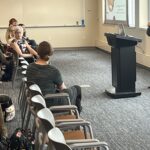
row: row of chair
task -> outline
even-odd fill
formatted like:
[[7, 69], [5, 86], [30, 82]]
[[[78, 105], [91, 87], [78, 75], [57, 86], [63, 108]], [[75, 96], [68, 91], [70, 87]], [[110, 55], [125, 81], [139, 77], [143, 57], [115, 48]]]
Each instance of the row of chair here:
[[[21, 86], [19, 94], [18, 101], [21, 111], [22, 124], [22, 128], [27, 129], [28, 129], [28, 127], [32, 125], [32, 131], [35, 133], [36, 137], [35, 149], [38, 150], [44, 149], [44, 147], [47, 147], [47, 149], [52, 150], [98, 150], [103, 149], [107, 150], [109, 149], [107, 143], [103, 142], [101, 142], [98, 140], [94, 138], [93, 133], [90, 122], [87, 121], [81, 118], [80, 117], [76, 106], [72, 105], [71, 105], [68, 93], [49, 94], [44, 97], [38, 85], [37, 85], [32, 82], [28, 82], [25, 76], [22, 80]], [[67, 101], [68, 105], [58, 106], [52, 106], [49, 108], [46, 107], [46, 100], [51, 100], [51, 98], [63, 98]], [[24, 64], [22, 67], [23, 71], [25, 72], [24, 75], [26, 74], [27, 64]]]

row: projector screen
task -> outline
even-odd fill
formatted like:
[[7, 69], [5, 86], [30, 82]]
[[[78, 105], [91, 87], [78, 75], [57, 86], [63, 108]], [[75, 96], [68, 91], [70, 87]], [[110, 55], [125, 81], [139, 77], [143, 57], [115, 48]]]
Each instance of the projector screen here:
[[128, 0], [105, 0], [105, 23], [116, 24], [120, 24], [120, 23], [128, 25]]

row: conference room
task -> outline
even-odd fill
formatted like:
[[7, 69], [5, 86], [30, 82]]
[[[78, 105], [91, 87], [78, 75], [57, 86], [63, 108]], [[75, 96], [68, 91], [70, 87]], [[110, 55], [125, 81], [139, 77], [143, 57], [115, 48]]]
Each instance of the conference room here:
[[0, 105], [0, 149], [9, 149], [13, 150], [17, 149], [51, 150], [134, 150], [150, 150], [150, 120], [149, 116], [150, 112], [150, 12], [150, 0], [49, 0], [41, 1], [37, 0], [27, 1], [19, 0], [14, 1], [10, 0], [0, 1], [1, 18], [0, 23]]

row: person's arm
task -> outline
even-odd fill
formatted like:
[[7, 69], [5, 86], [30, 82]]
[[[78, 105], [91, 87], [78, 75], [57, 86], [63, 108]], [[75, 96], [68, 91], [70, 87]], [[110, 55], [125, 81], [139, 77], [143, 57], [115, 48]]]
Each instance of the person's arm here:
[[16, 42], [11, 42], [10, 46], [14, 49], [19, 56], [26, 57], [32, 57], [34, 55], [30, 54], [23, 54], [20, 48]]
[[30, 53], [34, 55], [34, 56], [38, 56], [37, 52], [33, 49], [31, 47], [27, 42], [26, 40], [25, 43]]

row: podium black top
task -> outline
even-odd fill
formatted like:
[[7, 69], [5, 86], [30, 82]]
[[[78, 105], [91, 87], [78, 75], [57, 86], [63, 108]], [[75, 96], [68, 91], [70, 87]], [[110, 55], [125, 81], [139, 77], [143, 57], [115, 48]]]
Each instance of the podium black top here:
[[111, 46], [116, 47], [125, 47], [134, 46], [138, 44], [136, 43], [143, 41], [141, 39], [126, 35], [115, 34], [111, 33], [107, 33], [103, 34], [107, 37], [108, 44]]

